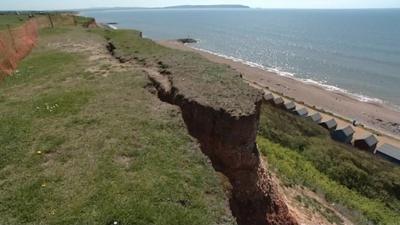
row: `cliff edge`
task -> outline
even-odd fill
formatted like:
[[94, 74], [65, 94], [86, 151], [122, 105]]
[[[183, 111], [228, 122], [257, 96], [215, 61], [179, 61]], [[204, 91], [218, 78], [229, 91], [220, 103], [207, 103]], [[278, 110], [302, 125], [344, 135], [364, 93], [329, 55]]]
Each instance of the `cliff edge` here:
[[[232, 213], [237, 219], [238, 224], [244, 225], [257, 224], [297, 224], [296, 220], [290, 215], [289, 210], [278, 191], [276, 185], [267, 171], [256, 145], [257, 128], [259, 123], [261, 100], [261, 94], [243, 82], [237, 72], [226, 66], [213, 64], [192, 53], [175, 51], [157, 46], [162, 53], [161, 55], [153, 56], [154, 60], [143, 60], [150, 57], [142, 58], [140, 50], [135, 47], [135, 54], [130, 55], [128, 51], [123, 51], [126, 46], [109, 36], [112, 46], [112, 54], [127, 63], [132, 58], [134, 63], [139, 63], [150, 78], [158, 96], [161, 100], [180, 107], [182, 115], [190, 135], [196, 138], [200, 144], [202, 152], [209, 157], [215, 170], [224, 174], [229, 180], [232, 187], [230, 202]], [[141, 41], [149, 44], [151, 40], [143, 39]]]

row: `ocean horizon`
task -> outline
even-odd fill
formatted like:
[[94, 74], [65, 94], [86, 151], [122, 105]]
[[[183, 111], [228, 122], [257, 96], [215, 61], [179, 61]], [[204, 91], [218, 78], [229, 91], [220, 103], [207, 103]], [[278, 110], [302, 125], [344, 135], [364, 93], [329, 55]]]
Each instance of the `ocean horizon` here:
[[303, 82], [318, 85], [328, 90], [344, 93], [361, 101], [384, 103], [400, 110], [400, 40], [400, 9], [346, 10], [297, 10], [265, 9], [149, 9], [107, 10], [99, 10], [81, 11], [82, 15], [95, 17], [98, 22], [107, 23], [114, 22], [118, 28], [136, 29], [142, 31], [144, 36], [156, 40], [167, 40], [190, 37], [195, 39], [199, 42], [190, 46], [194, 48], [255, 67], [299, 80]]

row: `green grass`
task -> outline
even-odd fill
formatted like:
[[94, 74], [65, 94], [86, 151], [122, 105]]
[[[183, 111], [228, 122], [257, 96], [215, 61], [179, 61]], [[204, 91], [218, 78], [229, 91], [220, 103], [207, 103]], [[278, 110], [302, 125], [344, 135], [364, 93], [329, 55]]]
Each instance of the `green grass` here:
[[28, 16], [26, 15], [0, 15], [0, 31], [6, 30], [8, 25], [12, 28], [16, 27], [23, 24], [28, 18]]
[[[330, 138], [328, 132], [304, 118], [300, 118], [266, 104], [262, 108], [258, 143], [262, 151], [266, 155], [271, 166], [277, 169], [288, 186], [298, 184], [306, 186], [324, 195], [330, 201], [337, 203], [351, 210], [347, 214], [355, 214], [351, 216], [359, 222], [371, 221], [377, 224], [394, 224], [400, 219], [399, 214], [400, 210], [399, 199], [399, 184], [400, 171], [398, 166], [367, 153], [333, 141]], [[357, 215], [358, 211], [363, 215]]]
[[21, 86], [28, 86], [35, 82], [36, 84], [40, 83], [44, 83], [51, 78], [56, 79], [62, 79], [68, 76], [71, 76], [71, 74], [64, 74], [67, 76], [59, 76], [54, 77], [54, 74], [62, 70], [74, 70], [75, 65], [78, 64], [81, 57], [78, 55], [73, 55], [69, 53], [52, 50], [42, 50], [47, 52], [40, 54], [36, 54], [28, 56], [27, 60], [22, 61], [16, 71], [11, 76], [6, 79], [0, 84], [3, 88]]
[[109, 224], [114, 221], [118, 221], [122, 224], [140, 224], [181, 225], [236, 224], [229, 212], [227, 198], [212, 167], [195, 142], [188, 134], [178, 109], [161, 102], [145, 88], [149, 82], [141, 70], [114, 71], [106, 77], [90, 73], [86, 69], [92, 65], [86, 54], [71, 53], [67, 51], [50, 49], [47, 44], [67, 39], [80, 40], [75, 37], [82, 37], [94, 42], [104, 39], [101, 35], [81, 29], [57, 28], [52, 32], [47, 29], [40, 32], [40, 43], [30, 56], [23, 60], [17, 72], [0, 83], [0, 224]]
[[37, 117], [43, 117], [58, 116], [62, 117], [64, 116], [77, 114], [81, 109], [89, 100], [93, 92], [86, 90], [81, 90], [77, 91], [65, 91], [48, 94], [48, 93], [38, 96], [36, 100], [33, 103], [33, 109], [32, 109]]
[[151, 40], [140, 37], [139, 32], [130, 30], [98, 30], [96, 31], [112, 42], [116, 48], [115, 54], [120, 57], [133, 60], [147, 66], [159, 67], [159, 71], [167, 72], [171, 74], [170, 78], [176, 88], [189, 99], [194, 99], [198, 102], [219, 109], [222, 107], [234, 115], [239, 115], [253, 113], [255, 108], [254, 105], [255, 99], [259, 97], [258, 93], [243, 82], [238, 72], [230, 68], [226, 65], [213, 63], [205, 59], [198, 54], [191, 52], [180, 51], [167, 48], [157, 44]]

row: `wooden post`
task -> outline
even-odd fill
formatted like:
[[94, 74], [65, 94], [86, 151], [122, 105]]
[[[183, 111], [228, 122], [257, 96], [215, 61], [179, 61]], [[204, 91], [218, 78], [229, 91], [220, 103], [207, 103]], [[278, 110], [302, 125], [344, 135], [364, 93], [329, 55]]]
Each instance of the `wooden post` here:
[[77, 22], [76, 17], [75, 15], [71, 16], [73, 17], [73, 20], [74, 26], [77, 26]]
[[13, 49], [14, 47], [15, 52], [18, 52], [16, 46], [16, 45], [13, 34], [12, 33], [11, 28], [9, 24], [7, 24], [7, 29], [8, 27], [9, 34], [11, 38]]
[[51, 26], [51, 28], [54, 28], [54, 25], [50, 14], [48, 14], [48, 16]]

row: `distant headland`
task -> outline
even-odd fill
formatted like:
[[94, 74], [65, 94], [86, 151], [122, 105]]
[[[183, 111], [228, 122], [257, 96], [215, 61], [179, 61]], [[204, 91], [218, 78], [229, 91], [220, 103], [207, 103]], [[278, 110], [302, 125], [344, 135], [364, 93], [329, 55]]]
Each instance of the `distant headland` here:
[[102, 7], [96, 8], [78, 9], [75, 11], [84, 11], [103, 10], [117, 10], [138, 9], [248, 9], [251, 7], [243, 5], [227, 4], [221, 4], [219, 5], [179, 5], [175, 6], [159, 7]]
[[228, 5], [225, 4], [221, 5], [183, 5], [175, 6], [165, 7], [163, 8], [169, 9], [173, 8], [180, 9], [184, 9], [201, 8], [250, 8], [249, 6], [241, 5]]

